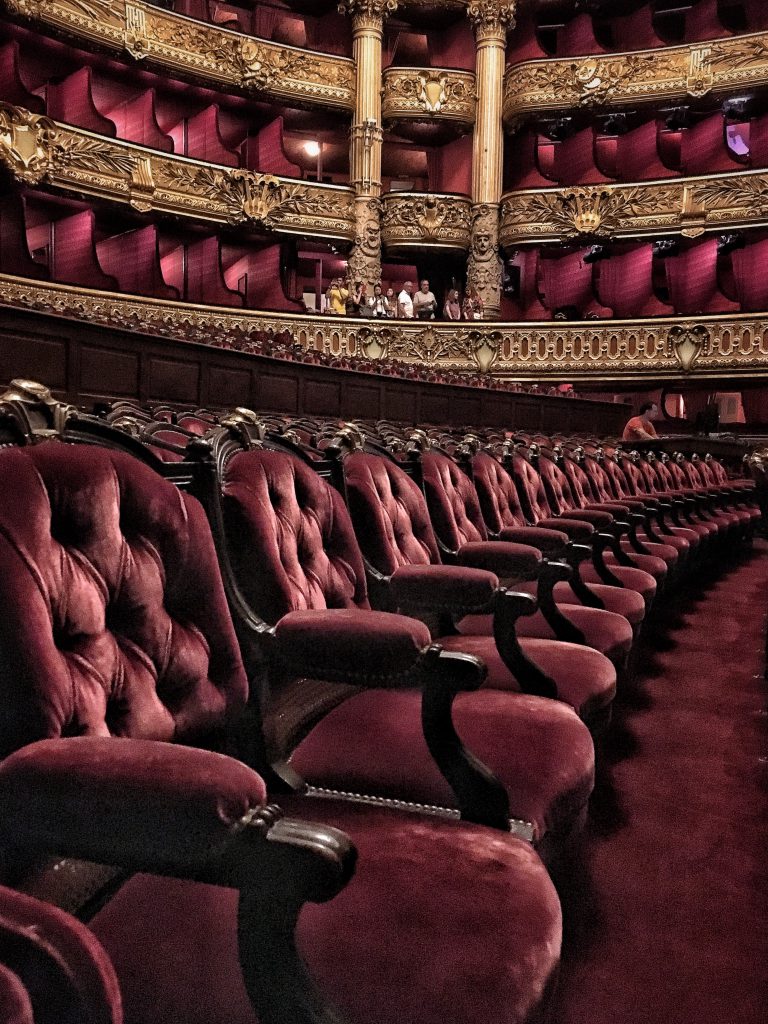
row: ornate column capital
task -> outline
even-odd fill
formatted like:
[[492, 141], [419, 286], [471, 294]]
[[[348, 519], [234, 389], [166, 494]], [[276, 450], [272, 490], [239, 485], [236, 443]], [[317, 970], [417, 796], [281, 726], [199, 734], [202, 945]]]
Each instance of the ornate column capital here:
[[516, 26], [515, 17], [517, 5], [517, 0], [470, 0], [467, 9], [467, 14], [472, 22], [478, 42], [487, 40], [505, 43], [507, 33]]
[[339, 13], [351, 15], [355, 30], [366, 30], [381, 31], [383, 20], [398, 9], [398, 0], [340, 0], [338, 7]]

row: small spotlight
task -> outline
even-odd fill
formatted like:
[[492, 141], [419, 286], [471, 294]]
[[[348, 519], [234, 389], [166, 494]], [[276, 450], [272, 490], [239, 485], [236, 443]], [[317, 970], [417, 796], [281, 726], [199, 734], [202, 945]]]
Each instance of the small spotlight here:
[[305, 142], [303, 147], [306, 154], [310, 157], [315, 158], [319, 156], [320, 152], [320, 144], [314, 140], [310, 140]]

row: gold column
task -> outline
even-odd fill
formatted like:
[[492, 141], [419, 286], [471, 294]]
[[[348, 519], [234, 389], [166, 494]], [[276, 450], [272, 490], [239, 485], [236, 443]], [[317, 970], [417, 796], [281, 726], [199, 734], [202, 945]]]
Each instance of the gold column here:
[[514, 27], [517, 0], [470, 0], [467, 13], [473, 24], [476, 42], [476, 75], [478, 96], [477, 113], [473, 145], [472, 197], [473, 201], [471, 249], [468, 264], [468, 284], [479, 292], [484, 304], [485, 319], [497, 319], [500, 314], [502, 278], [502, 265], [499, 255], [499, 211], [502, 188], [503, 146], [502, 106], [507, 32]]
[[381, 114], [383, 21], [385, 17], [397, 10], [398, 0], [341, 0], [339, 10], [350, 15], [353, 21], [353, 57], [356, 70], [355, 109], [351, 132], [350, 165], [351, 183], [355, 190], [355, 239], [348, 265], [349, 280], [359, 279], [367, 282], [370, 290], [381, 278], [380, 196], [381, 190], [382, 127]]

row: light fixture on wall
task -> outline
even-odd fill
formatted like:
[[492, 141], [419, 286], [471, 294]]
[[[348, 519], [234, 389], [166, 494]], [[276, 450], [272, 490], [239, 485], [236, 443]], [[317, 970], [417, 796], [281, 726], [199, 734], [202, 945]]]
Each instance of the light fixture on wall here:
[[316, 161], [315, 166], [315, 177], [318, 182], [322, 181], [323, 173], [322, 159], [323, 155], [323, 148], [322, 143], [316, 140], [307, 140], [303, 145], [303, 150], [308, 157]]
[[309, 140], [304, 143], [304, 150], [307, 155], [313, 158], [317, 158], [320, 155], [321, 149], [320, 143], [315, 140]]

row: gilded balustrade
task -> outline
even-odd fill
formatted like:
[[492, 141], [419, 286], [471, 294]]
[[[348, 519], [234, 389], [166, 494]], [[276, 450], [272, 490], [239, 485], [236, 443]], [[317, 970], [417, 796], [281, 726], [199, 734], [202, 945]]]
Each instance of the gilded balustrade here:
[[529, 61], [510, 66], [505, 75], [503, 114], [506, 127], [511, 130], [528, 117], [539, 114], [579, 108], [600, 108], [700, 98], [709, 94], [726, 95], [742, 89], [768, 84], [768, 31], [679, 46], [643, 51]]
[[13, 17], [33, 24], [37, 29], [61, 35], [80, 43], [90, 43], [212, 88], [218, 87], [280, 100], [290, 105], [341, 109], [350, 112], [354, 107], [354, 64], [349, 59], [275, 43], [191, 19], [140, 0], [0, 0], [0, 7]]
[[449, 248], [467, 250], [470, 244], [472, 212], [471, 199], [467, 196], [414, 192], [392, 192], [381, 197], [383, 206], [381, 227], [382, 241], [388, 251], [411, 248]]
[[359, 320], [350, 318], [237, 310], [103, 292], [0, 274], [0, 304], [178, 340], [238, 347], [259, 332], [290, 332], [302, 348], [321, 350], [334, 355], [360, 355], [371, 359], [392, 358], [452, 370], [490, 373], [504, 378], [541, 380], [550, 375], [557, 380], [620, 382], [678, 380], [683, 376], [707, 379], [768, 378], [768, 316], [750, 314], [613, 321], [538, 323], [472, 323], [462, 324]]
[[511, 192], [502, 197], [500, 241], [504, 247], [537, 242], [591, 240], [679, 234], [693, 239], [709, 231], [759, 226], [768, 222], [768, 170], [758, 170], [624, 184], [604, 184]]
[[169, 214], [220, 224], [262, 226], [283, 233], [351, 240], [354, 236], [354, 197], [352, 189], [282, 178], [245, 169], [224, 167], [158, 152], [59, 123], [19, 107], [0, 103], [0, 160], [23, 185], [50, 187], [128, 204], [139, 211]]
[[476, 108], [475, 74], [465, 71], [436, 68], [409, 68], [389, 67], [382, 74], [382, 116], [385, 122], [393, 124], [404, 121], [430, 122], [435, 121], [452, 122], [468, 129], [474, 124]]

